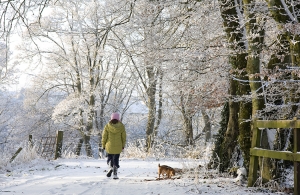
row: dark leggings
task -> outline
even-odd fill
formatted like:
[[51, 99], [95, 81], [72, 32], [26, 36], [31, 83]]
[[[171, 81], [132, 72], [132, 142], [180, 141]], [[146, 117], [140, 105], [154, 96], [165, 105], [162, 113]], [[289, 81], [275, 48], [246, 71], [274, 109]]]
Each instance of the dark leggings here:
[[115, 165], [118, 169], [120, 167], [119, 164], [119, 160], [120, 154], [108, 154], [107, 163], [110, 167], [114, 167]]

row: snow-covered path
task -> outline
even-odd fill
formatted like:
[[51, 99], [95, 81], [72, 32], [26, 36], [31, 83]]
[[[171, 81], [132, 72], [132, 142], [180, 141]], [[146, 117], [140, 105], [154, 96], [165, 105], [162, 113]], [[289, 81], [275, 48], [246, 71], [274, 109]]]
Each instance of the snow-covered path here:
[[58, 159], [60, 160], [48, 162], [38, 161], [25, 167], [24, 166], [9, 173], [0, 174], [0, 195], [81, 195], [166, 195], [170, 194], [174, 195], [197, 194], [248, 195], [260, 195], [264, 194], [275, 195], [280, 193], [270, 193], [256, 192], [252, 189], [236, 184], [234, 178], [219, 178], [209, 179], [200, 176], [198, 180], [184, 176], [179, 179], [170, 180], [156, 180], [157, 176], [157, 167], [158, 163], [168, 165], [177, 168], [181, 168], [187, 163], [180, 160], [144, 160], [122, 159], [120, 163], [119, 175], [120, 179], [116, 180], [105, 177], [108, 169], [105, 160], [87, 159]]

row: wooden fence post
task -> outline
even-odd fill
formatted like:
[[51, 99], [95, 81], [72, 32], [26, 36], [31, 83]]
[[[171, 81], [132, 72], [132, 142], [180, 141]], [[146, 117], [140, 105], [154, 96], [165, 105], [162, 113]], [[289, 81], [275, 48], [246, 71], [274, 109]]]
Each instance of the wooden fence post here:
[[[258, 162], [257, 158], [261, 157], [272, 158], [286, 160], [293, 161], [294, 165], [294, 194], [296, 195], [300, 194], [300, 188], [299, 190], [300, 184], [300, 145], [300, 120], [297, 120], [297, 117], [292, 120], [253, 120], [253, 128], [252, 143], [250, 151], [250, 163], [248, 179], [248, 185], [249, 187], [253, 186], [257, 178]], [[277, 151], [271, 150], [261, 149], [259, 144], [260, 138], [259, 128], [263, 129], [268, 128], [293, 128], [293, 139], [294, 147], [292, 152], [284, 151]]]
[[60, 157], [61, 157], [62, 148], [63, 140], [63, 131], [57, 131], [56, 142], [55, 158], [54, 158], [55, 160]]
[[[300, 190], [299, 192], [300, 182], [300, 163], [296, 161], [294, 161], [294, 194], [299, 194]], [[299, 152], [300, 148], [300, 133], [297, 131], [300, 130], [296, 128], [292, 129], [294, 130], [294, 147], [293, 152], [295, 153]]]
[[32, 147], [33, 147], [32, 136], [33, 135], [29, 135], [29, 146]]
[[20, 152], [21, 152], [22, 148], [21, 146], [15, 153], [12, 157], [9, 162], [11, 163], [17, 156]]
[[[250, 154], [250, 162], [248, 180], [248, 186], [250, 186], [252, 187], [257, 180], [257, 173], [259, 164], [259, 160], [258, 156], [254, 156]], [[260, 145], [260, 143], [261, 135], [256, 123], [257, 119], [255, 117], [252, 122], [252, 139], [251, 148], [259, 147]]]

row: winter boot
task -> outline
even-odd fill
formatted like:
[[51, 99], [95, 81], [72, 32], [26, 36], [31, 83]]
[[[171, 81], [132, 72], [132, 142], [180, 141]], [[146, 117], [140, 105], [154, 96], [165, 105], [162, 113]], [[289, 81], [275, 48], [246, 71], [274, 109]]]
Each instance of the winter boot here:
[[113, 169], [112, 166], [106, 176], [109, 177], [111, 177], [112, 171], [113, 173]]
[[117, 175], [117, 171], [118, 169], [115, 165], [113, 168], [113, 179], [119, 179]]

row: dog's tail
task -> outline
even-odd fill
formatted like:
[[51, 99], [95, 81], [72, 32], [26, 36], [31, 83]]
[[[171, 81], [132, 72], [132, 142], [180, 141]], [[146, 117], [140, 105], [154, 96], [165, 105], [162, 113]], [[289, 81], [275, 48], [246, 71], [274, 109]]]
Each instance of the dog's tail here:
[[160, 163], [159, 162], [158, 167], [160, 167]]

